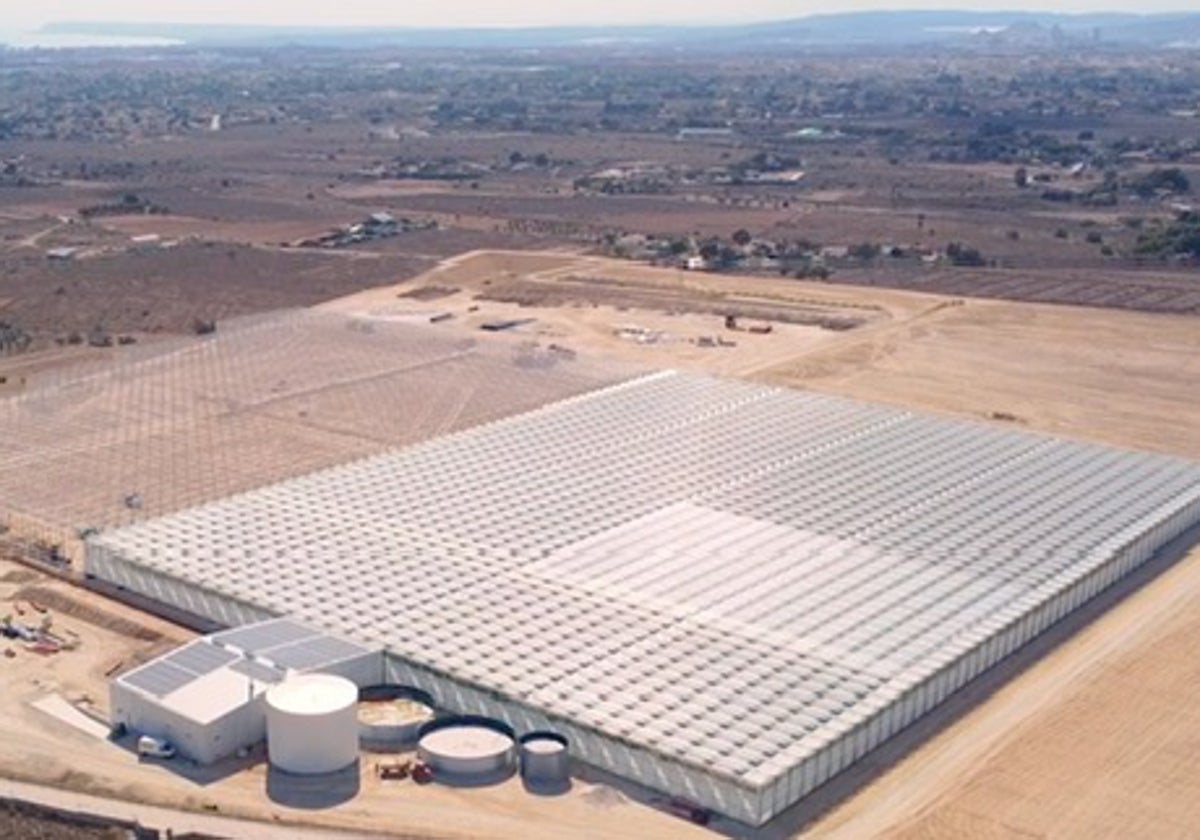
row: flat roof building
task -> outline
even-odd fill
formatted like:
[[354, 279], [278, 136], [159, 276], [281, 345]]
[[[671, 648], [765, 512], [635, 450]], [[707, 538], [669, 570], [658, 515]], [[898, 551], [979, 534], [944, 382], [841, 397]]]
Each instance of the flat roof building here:
[[200, 638], [117, 677], [110, 684], [111, 722], [135, 732], [168, 740], [183, 756], [206, 765], [262, 740], [266, 734], [266, 711], [262, 696], [293, 674], [321, 673], [345, 677], [360, 686], [379, 684], [383, 676], [381, 651], [344, 640], [288, 619], [273, 619]]

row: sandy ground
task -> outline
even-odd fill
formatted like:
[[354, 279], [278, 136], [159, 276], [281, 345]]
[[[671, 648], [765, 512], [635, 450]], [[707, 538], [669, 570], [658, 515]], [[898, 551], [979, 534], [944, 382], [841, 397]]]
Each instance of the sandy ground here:
[[[611, 787], [595, 774], [575, 778], [571, 791], [558, 796], [529, 795], [516, 777], [496, 786], [469, 789], [378, 780], [375, 761], [392, 757], [366, 754], [352, 775], [310, 780], [269, 773], [260, 751], [244, 761], [231, 760], [205, 770], [180, 759], [168, 762], [140, 761], [128, 746], [95, 737], [63, 722], [56, 696], [90, 711], [102, 720], [107, 714], [107, 673], [130, 666], [190, 638], [192, 634], [98, 595], [43, 576], [7, 560], [0, 560], [0, 610], [28, 623], [43, 619], [19, 593], [30, 587], [48, 590], [98, 611], [88, 621], [51, 609], [54, 629], [81, 640], [78, 648], [49, 656], [38, 655], [7, 639], [0, 646], [15, 653], [0, 659], [0, 776], [43, 783], [96, 795], [227, 816], [428, 838], [629, 838], [634, 837], [681, 838], [706, 836], [702, 829], [630, 797], [650, 797], [648, 791]], [[161, 635], [160, 640], [138, 640], [104, 626], [115, 619], [133, 622]]]
[[[339, 312], [427, 321], [434, 314], [451, 314], [444, 329], [476, 332], [482, 322], [507, 318], [534, 319], [509, 334], [510, 340], [552, 343], [584, 353], [622, 358], [656, 367], [673, 367], [758, 380], [928, 410], [1019, 424], [1030, 429], [1200, 458], [1200, 322], [1194, 317], [1077, 307], [969, 299], [772, 278], [751, 279], [652, 268], [626, 262], [561, 253], [474, 252], [448, 261], [412, 282], [369, 290], [322, 305]], [[714, 300], [727, 308], [809, 306], [816, 312], [861, 319], [863, 326], [844, 332], [774, 320], [771, 335], [725, 331], [721, 316], [686, 311], [710, 306]], [[553, 305], [519, 305], [485, 298], [518, 277], [524, 290], [543, 288]], [[614, 306], [570, 299], [579, 277], [615, 285]], [[672, 291], [673, 311], [645, 307], [650, 292]], [[424, 286], [454, 292], [428, 301], [409, 295]], [[618, 333], [628, 325], [662, 336], [656, 342]], [[730, 342], [735, 346], [699, 346], [703, 336]]]
[[331, 225], [323, 225], [310, 219], [272, 222], [238, 222], [174, 215], [170, 216], [120, 216], [103, 219], [98, 226], [132, 236], [157, 235], [165, 239], [196, 237], [251, 244], [292, 242], [299, 239], [318, 235], [327, 231]]
[[1191, 317], [972, 300], [878, 329], [846, 334], [845, 339], [759, 373], [766, 381], [931, 410], [985, 417], [1007, 415], [1029, 428], [1125, 446], [1200, 458], [1200, 320]]
[[[740, 376], [782, 364], [835, 340], [841, 334], [821, 327], [766, 318], [743, 319], [746, 324], [771, 324], [771, 334], [727, 330], [719, 313], [686, 311], [698, 301], [725, 312], [778, 310], [781, 318], [803, 316], [860, 319], [867, 324], [909, 316], [940, 305], [941, 299], [852, 289], [848, 295], [833, 287], [770, 281], [756, 284], [752, 295], [744, 282], [708, 275], [649, 268], [630, 263], [564, 253], [474, 252], [448, 261], [412, 282], [373, 289], [323, 304], [322, 309], [372, 318], [426, 322], [433, 317], [450, 315], [439, 328], [476, 335], [484, 323], [509, 319], [530, 321], [499, 336], [517, 344], [534, 341], [589, 355], [615, 358], [653, 367], [672, 367], [729, 376]], [[542, 295], [564, 304], [535, 305], [490, 299], [520, 282], [519, 296]], [[611, 304], [574, 296], [590, 280], [613, 287]], [[438, 294], [428, 299], [414, 293], [425, 287]]]

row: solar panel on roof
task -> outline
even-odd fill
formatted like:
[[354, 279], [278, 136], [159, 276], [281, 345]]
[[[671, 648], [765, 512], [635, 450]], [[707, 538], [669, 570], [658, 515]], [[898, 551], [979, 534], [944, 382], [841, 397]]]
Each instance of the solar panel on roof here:
[[216, 634], [212, 638], [220, 644], [233, 646], [249, 653], [256, 653], [270, 648], [288, 644], [318, 635], [317, 631], [297, 622], [283, 619], [233, 629]]
[[263, 654], [279, 666], [299, 670], [307, 670], [367, 653], [366, 649], [346, 641], [329, 637], [318, 637], [269, 650]]
[[196, 679], [196, 675], [164, 660], [160, 660], [149, 664], [137, 670], [125, 675], [121, 679], [124, 683], [158, 697], [162, 697], [175, 691]]
[[204, 675], [216, 670], [225, 664], [237, 658], [236, 654], [222, 648], [203, 642], [195, 642], [180, 649], [166, 657], [165, 661], [188, 671], [198, 676]]
[[242, 659], [229, 666], [231, 670], [258, 682], [277, 683], [283, 681], [284, 673], [254, 660]]

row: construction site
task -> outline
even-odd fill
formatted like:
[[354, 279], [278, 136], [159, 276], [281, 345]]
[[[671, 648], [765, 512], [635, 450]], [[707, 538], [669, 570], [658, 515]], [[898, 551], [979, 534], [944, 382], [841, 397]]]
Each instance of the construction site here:
[[[574, 837], [606, 785], [633, 809], [610, 827], [614, 836], [700, 832], [771, 837], [831, 830], [881, 783], [860, 774], [895, 749], [918, 756], [954, 731], [911, 740], [1006, 666], [1043, 645], [1125, 580], [1194, 544], [1200, 516], [1200, 466], [1165, 434], [1156, 446], [1047, 420], [957, 391], [970, 406], [868, 402], [827, 375], [864, 344], [919, 342], [1006, 305], [800, 284], [733, 296], [715, 282], [566, 255], [482, 254], [448, 261], [417, 282], [381, 288], [312, 308], [222, 322], [215, 333], [118, 349], [103, 360], [43, 370], [0, 403], [0, 504], [8, 552], [59, 582], [8, 596], [39, 608], [93, 598], [161, 627], [137, 655], [103, 663], [112, 697], [90, 697], [89, 718], [179, 748], [179, 783], [248, 816], [265, 817], [249, 792], [229, 793], [247, 773], [292, 820], [372, 829], [383, 776], [479, 779], [482, 814], [517, 795], [507, 777], [523, 767], [557, 781], [569, 753], [577, 786], [566, 797], [529, 800], [543, 829]], [[344, 762], [314, 764], [305, 739], [356, 762], [353, 786], [315, 811], [278, 787], [284, 767], [344, 780]], [[78, 655], [70, 636], [30, 607], [7, 624], [27, 644]], [[604, 272], [632, 306], [574, 300], [581, 272]], [[364, 744], [395, 738], [371, 783]], [[399, 705], [354, 714], [354, 701], [382, 690]], [[865, 796], [843, 803], [829, 793], [855, 777]], [[519, 823], [492, 823], [488, 836], [519, 836]], [[310, 730], [287, 722], [312, 713], [329, 722]], [[275, 691], [314, 678], [312, 695]]]

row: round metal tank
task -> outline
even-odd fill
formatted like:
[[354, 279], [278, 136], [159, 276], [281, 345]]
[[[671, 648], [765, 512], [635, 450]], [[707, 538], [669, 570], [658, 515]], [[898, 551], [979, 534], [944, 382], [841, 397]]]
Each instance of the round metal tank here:
[[446, 718], [434, 721], [422, 727], [418, 748], [418, 757], [444, 781], [462, 784], [479, 784], [497, 780], [511, 774], [515, 761], [516, 744], [511, 728], [501, 722], [481, 717], [466, 716]]
[[346, 678], [321, 674], [307, 674], [291, 678], [271, 688], [266, 695], [268, 756], [272, 766], [286, 772], [298, 774], [323, 774], [338, 771], [355, 762], [358, 756], [357, 687]]
[[360, 689], [357, 713], [359, 737], [364, 748], [387, 751], [396, 750], [412, 744], [419, 738], [421, 728], [433, 720], [435, 715], [433, 698], [427, 693], [412, 687], [391, 685], [381, 685]]
[[527, 786], [549, 790], [564, 789], [570, 786], [569, 755], [569, 743], [566, 737], [557, 733], [545, 731], [530, 732], [520, 738], [519, 747], [520, 771], [523, 780]]

